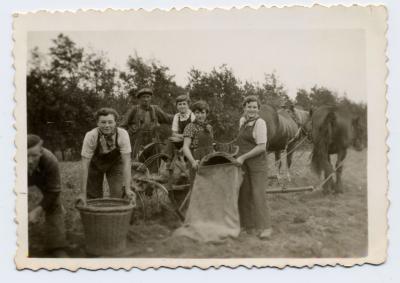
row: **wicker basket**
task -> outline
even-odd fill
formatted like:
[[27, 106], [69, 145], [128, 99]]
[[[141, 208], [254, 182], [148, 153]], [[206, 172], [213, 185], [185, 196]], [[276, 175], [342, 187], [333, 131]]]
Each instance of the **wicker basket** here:
[[126, 247], [126, 240], [130, 222], [133, 206], [128, 200], [120, 199], [105, 198], [103, 199], [97, 199], [87, 200], [87, 205], [77, 205], [77, 208], [80, 212], [85, 234], [86, 250], [88, 254], [99, 256], [112, 256], [121, 253]]

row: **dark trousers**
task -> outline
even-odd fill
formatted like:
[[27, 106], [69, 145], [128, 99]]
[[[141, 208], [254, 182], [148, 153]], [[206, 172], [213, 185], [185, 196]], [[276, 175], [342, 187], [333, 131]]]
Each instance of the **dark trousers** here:
[[65, 214], [64, 210], [62, 206], [60, 197], [58, 197], [52, 205], [46, 208], [44, 208], [45, 220], [44, 224], [39, 223], [37, 224], [29, 224], [28, 235], [29, 233], [29, 256], [32, 256], [31, 248], [36, 246], [48, 253], [53, 251], [57, 249], [67, 248], [66, 232], [65, 221]]
[[243, 171], [244, 171], [243, 182], [240, 189], [239, 196], [239, 208], [241, 227], [245, 229], [254, 229], [261, 230], [270, 228], [270, 217], [267, 203], [266, 202], [266, 191], [268, 179], [267, 174], [267, 166], [264, 154], [249, 159], [245, 161], [242, 167]]
[[60, 200], [58, 200], [56, 205], [53, 210], [45, 211], [45, 223], [46, 243], [46, 249], [53, 250], [58, 248], [62, 248], [66, 247], [66, 238], [65, 217], [65, 213]]
[[89, 167], [88, 177], [87, 184], [87, 198], [89, 199], [100, 198], [104, 198], [103, 191], [103, 186], [104, 176], [106, 176], [107, 182], [109, 186], [110, 192], [110, 197], [115, 198], [121, 198], [123, 195], [123, 165], [121, 160], [114, 165], [110, 167], [108, 171], [105, 172], [98, 170], [98, 168], [92, 164]]

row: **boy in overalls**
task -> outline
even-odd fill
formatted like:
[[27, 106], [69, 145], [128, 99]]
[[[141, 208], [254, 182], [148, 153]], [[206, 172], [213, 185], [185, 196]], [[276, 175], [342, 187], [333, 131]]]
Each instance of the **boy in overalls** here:
[[82, 157], [82, 185], [81, 183], [82, 192], [80, 198], [85, 201], [87, 196], [88, 199], [103, 198], [103, 179], [105, 174], [110, 190], [110, 197], [115, 198], [121, 198], [125, 194], [129, 197], [133, 197], [134, 195], [130, 188], [131, 180], [131, 147], [129, 137], [127, 131], [116, 126], [116, 121], [118, 118], [118, 114], [113, 108], [102, 108], [96, 112], [97, 127], [86, 133], [83, 143], [81, 155]]

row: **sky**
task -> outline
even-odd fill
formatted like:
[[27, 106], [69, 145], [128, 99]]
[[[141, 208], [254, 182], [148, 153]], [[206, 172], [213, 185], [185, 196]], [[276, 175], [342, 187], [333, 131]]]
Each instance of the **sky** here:
[[[331, 29], [265, 30], [195, 30], [101, 31], [74, 32], [62, 31], [62, 33], [70, 37], [79, 47], [83, 47], [89, 51], [104, 52], [109, 59], [111, 65], [121, 69], [125, 69], [128, 56], [136, 53], [146, 60], [157, 60], [170, 68], [170, 73], [175, 76], [176, 83], [184, 87], [188, 81], [188, 71], [193, 67], [207, 72], [223, 64], [227, 64], [241, 81], [263, 82], [265, 74], [275, 73], [286, 88], [289, 96], [295, 97], [298, 88], [304, 88], [308, 90], [315, 85], [327, 87], [342, 96], [345, 92], [349, 98], [355, 101], [366, 101], [366, 76], [365, 35], [363, 30], [353, 29]], [[38, 46], [42, 53], [47, 53], [53, 39], [58, 35], [59, 31], [46, 31], [42, 32], [30, 32], [28, 36], [28, 50]]]

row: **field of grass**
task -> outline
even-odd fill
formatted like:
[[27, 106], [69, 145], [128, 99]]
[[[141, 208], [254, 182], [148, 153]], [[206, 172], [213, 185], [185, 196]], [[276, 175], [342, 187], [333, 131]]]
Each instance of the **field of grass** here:
[[[185, 257], [190, 258], [223, 257], [360, 257], [367, 254], [368, 239], [367, 210], [367, 151], [357, 152], [351, 150], [345, 160], [343, 178], [345, 193], [337, 195], [323, 195], [321, 191], [280, 194], [267, 194], [274, 232], [270, 240], [263, 241], [254, 236], [242, 233], [237, 239], [229, 239], [221, 244], [201, 243], [188, 239], [170, 237], [172, 233], [180, 224], [179, 219], [170, 210], [163, 208], [153, 213], [151, 218], [145, 221], [140, 217], [136, 217], [136, 221], [130, 228], [128, 239], [128, 246], [122, 257]], [[79, 181], [80, 167], [78, 162], [62, 162], [61, 166], [63, 187], [64, 191], [62, 197], [67, 212], [66, 216], [67, 236], [71, 246], [69, 253], [76, 257], [85, 257], [84, 248], [84, 236], [79, 214], [74, 207], [74, 200], [79, 191]], [[300, 151], [295, 153], [293, 165], [293, 180], [288, 186], [296, 186], [313, 185], [319, 183], [318, 179], [309, 169], [309, 153]], [[41, 232], [40, 224], [30, 230], [30, 238], [31, 256], [41, 256], [41, 247], [38, 240]], [[274, 175], [275, 169], [270, 155], [270, 172]], [[277, 187], [276, 181], [271, 181], [270, 187]]]

